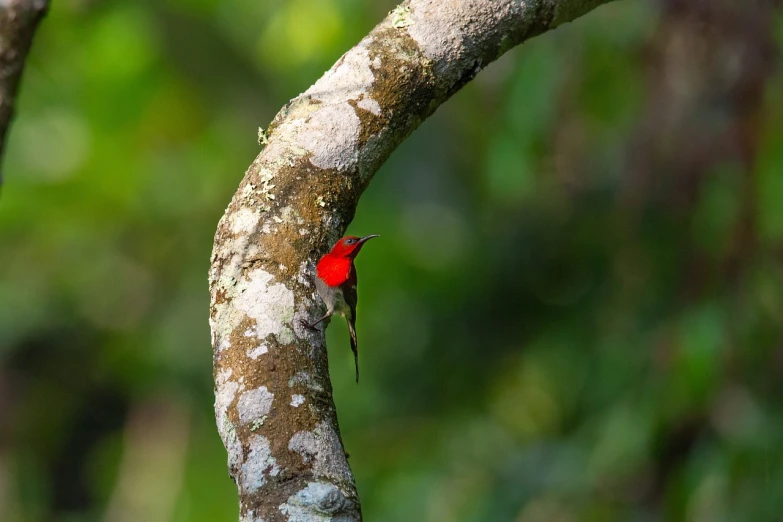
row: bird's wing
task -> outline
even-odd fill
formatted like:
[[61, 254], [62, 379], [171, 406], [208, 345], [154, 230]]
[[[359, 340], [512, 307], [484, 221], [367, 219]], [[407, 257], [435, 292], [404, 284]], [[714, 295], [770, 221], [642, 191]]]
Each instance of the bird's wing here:
[[355, 361], [356, 383], [359, 379], [358, 358], [358, 342], [355, 328], [356, 320], [356, 307], [358, 302], [357, 285], [357, 279], [355, 267], [351, 270], [348, 280], [343, 284], [343, 296], [345, 301], [349, 308], [350, 312], [345, 314], [346, 322], [347, 320], [350, 336], [351, 348], [354, 355]]
[[351, 316], [355, 322], [356, 308], [358, 302], [357, 287], [357, 276], [355, 267], [352, 268], [347, 279], [341, 286], [343, 293], [343, 297], [351, 312]]

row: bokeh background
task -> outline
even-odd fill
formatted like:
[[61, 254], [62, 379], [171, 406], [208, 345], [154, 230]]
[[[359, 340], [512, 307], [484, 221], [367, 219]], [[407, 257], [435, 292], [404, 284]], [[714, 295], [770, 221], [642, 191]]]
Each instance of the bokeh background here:
[[[783, 18], [760, 2], [623, 0], [512, 50], [445, 105], [393, 154], [364, 195], [349, 232], [384, 236], [364, 250], [358, 262], [362, 278], [358, 327], [363, 351], [362, 382], [356, 387], [346, 331], [338, 321], [329, 330], [330, 365], [341, 427], [368, 521], [471, 522], [683, 521], [780, 522], [783, 509], [783, 76], [778, 65], [783, 36]], [[34, 43], [4, 164], [5, 183], [0, 201], [0, 519], [4, 522], [235, 522], [238, 503], [214, 423], [206, 275], [216, 223], [258, 148], [255, 137], [286, 101], [304, 90], [394, 6], [394, 0], [56, 0]]]

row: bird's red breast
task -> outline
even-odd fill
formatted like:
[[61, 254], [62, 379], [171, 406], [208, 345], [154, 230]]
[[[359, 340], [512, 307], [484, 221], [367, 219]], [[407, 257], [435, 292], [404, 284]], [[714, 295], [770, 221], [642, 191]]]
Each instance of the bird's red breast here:
[[316, 267], [317, 276], [329, 287], [337, 287], [347, 282], [353, 276], [355, 282], [355, 272], [353, 266], [353, 261], [367, 240], [377, 237], [377, 235], [370, 235], [364, 237], [346, 236], [341, 239], [332, 247], [331, 251], [322, 257], [319, 261]]
[[352, 259], [348, 257], [338, 257], [330, 254], [326, 254], [321, 258], [316, 267], [317, 276], [329, 287], [336, 287], [341, 285], [347, 281], [350, 276], [352, 265]]

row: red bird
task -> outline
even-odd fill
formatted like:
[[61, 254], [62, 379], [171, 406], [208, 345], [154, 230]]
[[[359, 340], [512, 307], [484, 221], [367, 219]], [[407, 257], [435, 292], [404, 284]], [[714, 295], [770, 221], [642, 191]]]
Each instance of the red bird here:
[[312, 328], [336, 313], [346, 318], [350, 334], [351, 346], [355, 359], [356, 379], [357, 384], [359, 379], [358, 360], [358, 346], [355, 328], [357, 297], [357, 276], [354, 260], [359, 253], [365, 242], [379, 235], [369, 235], [364, 237], [346, 236], [339, 240], [330, 251], [321, 258], [316, 267], [316, 287], [327, 308], [326, 314], [314, 323], [307, 325]]

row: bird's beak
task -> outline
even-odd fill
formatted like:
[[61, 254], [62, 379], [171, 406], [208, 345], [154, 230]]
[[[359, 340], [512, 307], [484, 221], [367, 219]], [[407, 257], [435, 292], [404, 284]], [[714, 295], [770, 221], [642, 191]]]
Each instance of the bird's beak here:
[[360, 238], [358, 242], [360, 244], [362, 244], [368, 240], [376, 237], [380, 237], [380, 236], [376, 234], [371, 234], [373, 235], [370, 235]]

